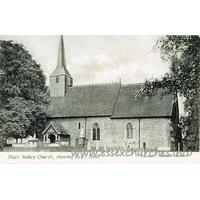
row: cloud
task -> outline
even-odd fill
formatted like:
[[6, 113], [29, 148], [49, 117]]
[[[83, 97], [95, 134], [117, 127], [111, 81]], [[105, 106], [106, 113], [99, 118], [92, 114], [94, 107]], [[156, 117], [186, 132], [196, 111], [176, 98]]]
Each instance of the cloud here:
[[144, 82], [146, 78], [159, 78], [165, 74], [168, 70], [168, 64], [163, 62], [160, 58], [158, 53], [149, 53], [143, 54], [139, 56], [128, 59], [125, 57], [129, 57], [130, 52], [124, 52], [124, 58], [121, 58], [114, 56], [108, 52], [105, 52], [100, 54], [94, 55], [90, 54], [86, 55], [74, 56], [71, 60], [70, 70], [73, 71], [74, 83], [75, 85], [90, 84], [107, 83], [114, 82], [118, 82], [121, 77], [123, 84], [133, 83]]
[[[65, 50], [67, 67], [71, 75], [73, 76], [75, 85], [80, 85], [85, 84], [117, 82], [122, 78], [122, 83], [128, 83], [143, 82], [145, 78], [158, 77], [162, 76], [166, 72], [168, 71], [168, 65], [162, 62], [159, 54], [152, 53], [151, 50], [159, 36], [86, 36], [83, 35], [79, 36], [64, 36]], [[34, 59], [40, 64], [47, 78], [47, 83], [49, 86], [49, 77], [56, 67], [57, 63], [58, 46], [59, 44], [60, 36], [53, 35], [55, 36], [1, 36], [1, 39], [12, 39], [18, 42], [23, 43], [27, 50], [32, 54]]]

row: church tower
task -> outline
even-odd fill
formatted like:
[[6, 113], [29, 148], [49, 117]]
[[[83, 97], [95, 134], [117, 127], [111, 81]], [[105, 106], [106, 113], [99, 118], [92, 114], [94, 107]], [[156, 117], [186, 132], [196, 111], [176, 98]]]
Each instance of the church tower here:
[[61, 36], [60, 41], [58, 55], [57, 66], [56, 68], [50, 76], [50, 97], [61, 97], [65, 96], [68, 87], [72, 87], [73, 83], [73, 79], [70, 74], [66, 68], [65, 54], [64, 47], [63, 36]]

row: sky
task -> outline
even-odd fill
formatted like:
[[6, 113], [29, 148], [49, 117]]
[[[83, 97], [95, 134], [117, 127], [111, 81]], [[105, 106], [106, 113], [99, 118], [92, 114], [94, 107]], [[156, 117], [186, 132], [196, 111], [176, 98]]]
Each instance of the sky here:
[[[117, 82], [121, 79], [122, 84], [143, 83], [145, 79], [156, 78], [161, 78], [165, 73], [169, 71], [169, 63], [165, 63], [161, 60], [159, 52], [153, 52], [152, 49], [156, 42], [161, 36], [155, 35], [148, 36], [142, 35], [138, 36], [134, 35], [129, 36], [129, 35], [120, 36], [98, 35], [94, 36], [88, 35], [63, 35], [67, 68], [73, 78], [74, 85], [96, 84]], [[0, 39], [5, 40], [12, 40], [19, 43], [22, 43], [32, 56], [41, 66], [47, 79], [46, 83], [49, 85], [49, 75], [53, 72], [57, 65], [58, 50], [60, 38], [60, 35], [1, 35]], [[182, 105], [180, 109], [182, 113]]]
[[[169, 71], [169, 67], [167, 63], [164, 63], [160, 58], [159, 52], [152, 52], [152, 48], [160, 36], [109, 36], [105, 35], [99, 36], [87, 36], [81, 35], [79, 36], [63, 35], [64, 41], [67, 68], [74, 80], [74, 85], [96, 84], [103, 83], [119, 82], [120, 77], [122, 84], [139, 83], [144, 82], [146, 78], [159, 78]], [[43, 35], [39, 36], [29, 36], [31, 35], [23, 36], [18, 35], [16, 36], [8, 35], [6, 36], [0, 36], [0, 39], [12, 40], [23, 44], [33, 57], [41, 66], [47, 78], [47, 85], [49, 85], [49, 77], [50, 75], [56, 67], [57, 63], [58, 49], [60, 39], [60, 35], [46, 36]]]

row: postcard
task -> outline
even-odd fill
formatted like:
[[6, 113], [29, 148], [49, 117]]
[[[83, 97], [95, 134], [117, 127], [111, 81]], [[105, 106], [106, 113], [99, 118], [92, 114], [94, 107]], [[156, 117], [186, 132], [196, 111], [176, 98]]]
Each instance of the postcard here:
[[40, 36], [0, 35], [0, 82], [1, 86], [0, 105], [0, 163], [83, 163], [175, 163], [199, 163], [199, 119], [198, 82], [199, 50], [200, 36], [174, 36], [102, 35], [89, 36], [85, 35], [56, 35]]

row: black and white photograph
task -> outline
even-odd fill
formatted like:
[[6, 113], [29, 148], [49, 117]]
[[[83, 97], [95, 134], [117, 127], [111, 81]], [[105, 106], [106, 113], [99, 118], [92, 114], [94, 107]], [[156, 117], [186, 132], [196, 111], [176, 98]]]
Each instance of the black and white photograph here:
[[1, 199], [33, 200], [38, 199], [82, 199], [93, 200], [112, 199], [116, 200], [137, 199], [179, 199], [183, 200], [198, 199], [199, 193], [199, 165], [200, 161], [199, 144], [199, 73], [200, 49], [199, 2], [194, 0], [188, 1], [165, 1], [151, 0], [132, 1], [128, 0], [119, 1], [105, 0], [98, 1], [84, 0], [31, 1], [17, 0], [1, 1], [0, 24], [0, 177]]
[[[40, 162], [71, 162], [78, 159], [93, 158], [93, 162], [108, 159], [129, 159], [133, 157], [137, 158], [141, 157], [146, 158], [159, 157], [163, 158], [184, 157], [190, 157], [194, 152], [199, 152], [199, 115], [198, 111], [199, 63], [200, 37], [196, 35], [163, 35], [159, 36], [137, 35], [61, 35], [33, 35], [25, 36], [15, 35], [11, 36], [1, 35], [0, 39], [1, 51], [1, 108], [0, 112], [1, 144], [1, 154], [6, 155], [9, 162], [25, 161]], [[26, 152], [35, 152], [36, 155], [30, 154]]]

